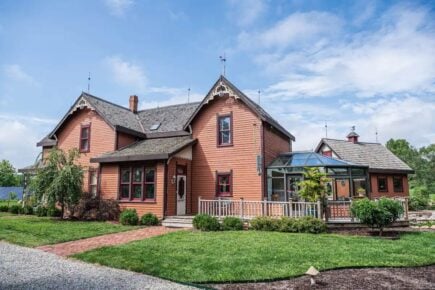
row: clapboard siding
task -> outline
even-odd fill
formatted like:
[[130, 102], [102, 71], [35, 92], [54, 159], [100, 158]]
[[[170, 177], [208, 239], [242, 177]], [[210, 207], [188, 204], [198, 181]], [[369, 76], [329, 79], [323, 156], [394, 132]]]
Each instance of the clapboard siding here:
[[286, 152], [291, 152], [291, 141], [289, 137], [285, 136], [281, 133], [266, 123], [264, 126], [264, 145], [265, 165], [267, 166], [280, 154]]
[[115, 149], [119, 149], [127, 146], [137, 141], [137, 138], [133, 136], [121, 132], [117, 132], [117, 148]]
[[[216, 188], [216, 172], [228, 172], [232, 170], [233, 199], [243, 198], [250, 200], [259, 200], [262, 198], [261, 193], [261, 176], [258, 175], [256, 165], [256, 156], [261, 154], [261, 120], [243, 103], [231, 97], [223, 96], [225, 97], [218, 97], [202, 108], [201, 112], [197, 115], [192, 124], [193, 137], [199, 139], [193, 149], [192, 172], [192, 184], [193, 212], [197, 212], [197, 202], [199, 195], [203, 198], [215, 198]], [[223, 115], [232, 113], [233, 119], [233, 146], [223, 147], [217, 147], [217, 115]]]

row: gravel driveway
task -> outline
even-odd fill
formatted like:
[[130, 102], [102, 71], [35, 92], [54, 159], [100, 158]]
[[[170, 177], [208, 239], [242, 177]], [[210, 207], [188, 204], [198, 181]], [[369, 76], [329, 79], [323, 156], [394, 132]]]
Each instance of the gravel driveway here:
[[194, 288], [146, 275], [100, 266], [93, 265], [73, 260], [63, 258], [52, 254], [29, 248], [22, 247], [2, 242], [0, 242], [0, 289], [107, 289], [194, 289]]

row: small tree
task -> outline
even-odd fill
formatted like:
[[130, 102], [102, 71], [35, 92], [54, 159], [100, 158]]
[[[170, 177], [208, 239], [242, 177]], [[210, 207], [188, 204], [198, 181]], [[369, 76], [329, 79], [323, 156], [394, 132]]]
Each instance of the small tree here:
[[298, 193], [301, 197], [308, 201], [313, 202], [320, 200], [322, 205], [322, 212], [324, 213], [327, 206], [327, 202], [328, 190], [326, 185], [329, 180], [325, 173], [321, 172], [318, 167], [306, 167], [303, 174], [305, 178], [299, 183], [300, 189]]
[[360, 222], [369, 226], [373, 228], [376, 227], [379, 229], [379, 235], [382, 236], [384, 228], [394, 223], [400, 216], [403, 212], [403, 208], [399, 202], [391, 199], [386, 198], [382, 198], [378, 200], [370, 200], [366, 198], [354, 201], [352, 204], [351, 209], [352, 214], [358, 218]]
[[0, 162], [0, 186], [2, 187], [19, 186], [20, 184], [20, 180], [17, 174], [15, 169], [12, 165], [8, 160], [3, 160], [1, 161]]
[[80, 165], [75, 164], [76, 159], [79, 157], [79, 153], [77, 149], [72, 149], [66, 154], [61, 150], [56, 149], [51, 151], [49, 156], [43, 167], [38, 172], [33, 182], [32, 187], [38, 199], [41, 203], [47, 203], [51, 206], [55, 206], [56, 203], [59, 203], [61, 207], [61, 217], [64, 217], [65, 207], [71, 208], [77, 204], [82, 194], [83, 180], [83, 171]]

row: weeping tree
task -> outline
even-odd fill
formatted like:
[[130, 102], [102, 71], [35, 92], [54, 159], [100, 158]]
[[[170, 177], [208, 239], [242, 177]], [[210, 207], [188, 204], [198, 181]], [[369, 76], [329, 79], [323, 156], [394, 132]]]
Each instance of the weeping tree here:
[[328, 192], [326, 184], [331, 180], [327, 177], [325, 173], [321, 172], [318, 167], [306, 167], [303, 173], [304, 179], [299, 183], [300, 189], [298, 192], [299, 196], [310, 202], [316, 202], [317, 200], [321, 200], [323, 211], [324, 212], [327, 205], [327, 200]]
[[65, 207], [71, 209], [77, 204], [82, 194], [83, 182], [83, 171], [80, 165], [76, 164], [76, 161], [80, 154], [77, 149], [72, 149], [65, 153], [64, 151], [57, 149], [52, 149], [42, 168], [38, 170], [36, 175], [32, 182], [32, 188], [38, 200], [43, 204], [47, 204], [50, 206], [60, 205], [61, 209], [61, 217], [64, 217]]

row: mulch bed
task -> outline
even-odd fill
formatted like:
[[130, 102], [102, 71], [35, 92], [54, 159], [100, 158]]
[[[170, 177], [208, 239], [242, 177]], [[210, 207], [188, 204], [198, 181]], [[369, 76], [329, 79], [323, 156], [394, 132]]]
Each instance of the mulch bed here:
[[229, 290], [254, 289], [331, 289], [337, 290], [342, 289], [366, 289], [364, 290], [379, 289], [435, 289], [435, 265], [430, 266], [401, 268], [372, 268], [333, 270], [321, 272], [317, 277], [315, 286], [310, 287], [310, 278], [306, 276], [285, 280], [271, 282], [251, 283], [219, 284], [207, 285], [215, 289]]

